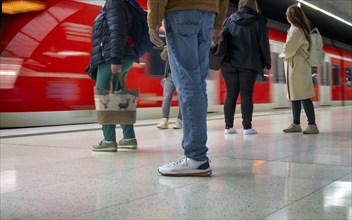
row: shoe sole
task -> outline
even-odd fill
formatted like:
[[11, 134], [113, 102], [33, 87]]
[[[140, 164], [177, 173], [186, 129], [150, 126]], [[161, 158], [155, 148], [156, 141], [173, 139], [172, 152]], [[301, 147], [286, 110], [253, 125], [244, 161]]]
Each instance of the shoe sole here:
[[319, 132], [311, 133], [307, 132], [303, 132], [303, 134], [309, 134], [307, 135], [312, 134], [319, 134]]
[[107, 148], [105, 149], [92, 149], [92, 151], [97, 152], [116, 152], [117, 150], [117, 148], [111, 149], [113, 148]]
[[134, 145], [126, 145], [124, 146], [120, 146], [117, 148], [122, 149], [135, 149], [138, 147]]
[[209, 171], [198, 173], [163, 173], [158, 170], [158, 172], [164, 176], [168, 176], [181, 177], [207, 177], [211, 176], [212, 172], [211, 170]]
[[282, 131], [285, 133], [301, 133], [303, 131]]

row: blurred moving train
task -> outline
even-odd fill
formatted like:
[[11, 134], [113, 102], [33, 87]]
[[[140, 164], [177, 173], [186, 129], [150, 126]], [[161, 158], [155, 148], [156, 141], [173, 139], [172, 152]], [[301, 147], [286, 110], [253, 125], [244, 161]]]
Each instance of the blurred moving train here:
[[[92, 24], [104, 1], [86, 1], [64, 0], [6, 1], [2, 2], [2, 9], [0, 45], [1, 60], [0, 77], [0, 128], [57, 125], [96, 122], [94, 107], [93, 89], [95, 82], [90, 79], [84, 70], [89, 62], [91, 50], [91, 42]], [[312, 78], [315, 88], [316, 95], [313, 99], [315, 105], [350, 105], [352, 98], [351, 75], [352, 59], [351, 48], [347, 45], [338, 46], [328, 43], [334, 39], [324, 39], [326, 56], [324, 64], [320, 67], [312, 69]], [[159, 55], [162, 49], [154, 47], [152, 51], [144, 56], [139, 64], [135, 63], [128, 76], [127, 84], [129, 88], [140, 88], [141, 94], [138, 103], [137, 119], [159, 118], [161, 114], [162, 94], [161, 80], [163, 75], [164, 64]], [[258, 77], [254, 95], [255, 111], [268, 110], [278, 108], [289, 108], [289, 103], [286, 98], [285, 80], [283, 63], [279, 55], [285, 42], [288, 25], [282, 23], [280, 28], [271, 27], [269, 22], [269, 33], [271, 48], [272, 68], [268, 76]], [[207, 80], [209, 107], [208, 111], [221, 113], [226, 93], [224, 81], [219, 71], [210, 71]], [[147, 0], [139, 0], [142, 7], [147, 8]], [[177, 106], [177, 95], [171, 105]]]

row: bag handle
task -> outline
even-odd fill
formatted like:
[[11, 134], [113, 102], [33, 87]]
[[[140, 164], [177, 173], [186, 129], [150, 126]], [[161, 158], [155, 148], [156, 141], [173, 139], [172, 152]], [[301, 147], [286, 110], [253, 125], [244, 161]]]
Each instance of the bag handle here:
[[313, 29], [309, 32], [312, 33], [314, 33], [315, 32], [319, 34], [320, 36], [320, 33], [317, 27]]
[[[109, 85], [109, 92], [112, 93], [113, 93], [113, 83], [115, 75], [113, 74], [112, 73], [110, 78]], [[123, 78], [121, 73], [120, 81], [119, 79], [120, 88], [123, 89], [127, 89], [125, 80]]]

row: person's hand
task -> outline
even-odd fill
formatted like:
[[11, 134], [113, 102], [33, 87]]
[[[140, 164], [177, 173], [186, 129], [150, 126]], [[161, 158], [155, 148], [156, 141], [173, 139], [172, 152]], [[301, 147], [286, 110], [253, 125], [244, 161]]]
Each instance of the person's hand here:
[[264, 67], [263, 71], [265, 75], [269, 75], [269, 69], [265, 68]]
[[122, 70], [121, 65], [117, 64], [111, 64], [111, 70], [112, 74], [114, 74], [115, 76], [116, 73], [121, 74]]
[[158, 27], [155, 29], [153, 29], [149, 28], [148, 33], [149, 33], [150, 41], [158, 47], [163, 47], [164, 45], [164, 43], [163, 42], [159, 36], [158, 31]]
[[222, 30], [218, 28], [217, 28], [213, 30], [212, 42], [212, 46], [214, 46], [220, 43], [223, 39], [222, 34]]

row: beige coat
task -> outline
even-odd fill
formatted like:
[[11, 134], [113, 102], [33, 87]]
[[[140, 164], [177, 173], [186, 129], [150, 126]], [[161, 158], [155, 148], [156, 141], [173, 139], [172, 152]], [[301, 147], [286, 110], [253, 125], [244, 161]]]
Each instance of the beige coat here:
[[311, 68], [305, 59], [302, 50], [308, 54], [309, 43], [304, 34], [300, 29], [292, 25], [289, 29], [287, 39], [280, 57], [285, 58], [284, 66], [288, 93], [287, 96], [290, 101], [307, 99], [315, 96], [314, 88], [312, 79]]

